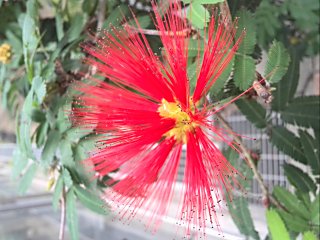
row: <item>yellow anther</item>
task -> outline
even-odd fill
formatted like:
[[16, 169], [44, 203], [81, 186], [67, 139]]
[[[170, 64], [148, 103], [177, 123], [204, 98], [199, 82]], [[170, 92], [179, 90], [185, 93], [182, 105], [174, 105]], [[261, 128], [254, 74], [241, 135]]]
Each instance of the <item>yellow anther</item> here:
[[5, 43], [0, 46], [0, 62], [4, 63], [2, 64], [6, 64], [10, 61], [11, 57], [11, 46], [9, 44]]
[[167, 137], [173, 137], [179, 142], [187, 143], [187, 133], [194, 130], [194, 129], [197, 125], [196, 123], [192, 121], [189, 115], [189, 114], [182, 110], [180, 104], [177, 102], [169, 102], [164, 99], [162, 99], [162, 103], [160, 107], [158, 109], [159, 115], [164, 118], [169, 118], [174, 119], [176, 123], [174, 128], [165, 133], [166, 138]]

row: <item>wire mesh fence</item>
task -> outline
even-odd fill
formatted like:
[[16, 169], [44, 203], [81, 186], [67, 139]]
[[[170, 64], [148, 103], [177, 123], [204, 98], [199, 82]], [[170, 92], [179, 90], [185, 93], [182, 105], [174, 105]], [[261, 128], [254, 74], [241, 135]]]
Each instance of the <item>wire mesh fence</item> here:
[[[264, 130], [257, 129], [252, 123], [247, 120], [245, 116], [241, 115], [240, 112], [236, 111], [232, 115], [228, 117], [228, 122], [234, 131], [239, 134], [247, 137], [251, 139], [243, 139], [244, 144], [251, 150], [259, 154], [258, 169], [262, 175], [265, 183], [271, 191], [274, 186], [280, 186], [287, 187], [289, 186], [283, 170], [282, 166], [285, 162], [289, 160], [289, 157], [283, 154], [275, 147], [269, 142], [269, 138]], [[262, 204], [262, 192], [258, 184], [257, 180], [253, 179], [250, 191], [248, 191], [246, 195], [249, 200], [249, 202], [257, 204]], [[186, 158], [186, 153], [184, 149], [181, 158], [181, 163], [178, 172], [178, 181], [183, 182], [183, 177]], [[282, 124], [281, 120], [277, 114], [272, 114], [272, 118], [273, 124], [278, 125]], [[239, 161], [243, 161], [240, 158]], [[255, 139], [257, 140], [250, 140]]]

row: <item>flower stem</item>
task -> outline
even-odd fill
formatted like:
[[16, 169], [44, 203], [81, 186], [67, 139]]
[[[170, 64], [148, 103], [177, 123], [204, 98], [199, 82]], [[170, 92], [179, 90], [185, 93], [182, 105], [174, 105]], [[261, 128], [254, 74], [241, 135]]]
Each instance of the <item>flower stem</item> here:
[[99, 0], [98, 6], [97, 19], [97, 33], [98, 35], [101, 30], [102, 29], [105, 18], [106, 8], [106, 0]]
[[[256, 165], [253, 160], [249, 151], [246, 147], [239, 136], [233, 135], [234, 139], [237, 143], [240, 148], [241, 152], [243, 153], [245, 158], [247, 159], [249, 166], [252, 170], [260, 188], [262, 190], [263, 198], [268, 201], [269, 201], [278, 208], [283, 209], [285, 208], [269, 193], [269, 189], [268, 188], [264, 182], [262, 176], [258, 170]], [[215, 113], [215, 115], [219, 120], [225, 129], [232, 131], [231, 127], [223, 117], [222, 117], [220, 113]]]
[[60, 222], [59, 239], [60, 240], [64, 240], [65, 229], [66, 221], [66, 195], [65, 188], [63, 185], [63, 188], [61, 198], [61, 209]]
[[[256, 165], [253, 160], [249, 151], [246, 147], [242, 141], [238, 136], [234, 136], [234, 140], [238, 143], [240, 148], [244, 155], [244, 156], [248, 161], [249, 167], [251, 168], [263, 194], [264, 200], [269, 201], [278, 208], [286, 210], [285, 209], [272, 195], [270, 195], [268, 187], [266, 185], [263, 180], [262, 176], [258, 170]], [[220, 5], [219, 3], [219, 7], [224, 18], [229, 19], [227, 20], [232, 21], [232, 18], [229, 6], [227, 1], [225, 0]], [[215, 113], [215, 114], [225, 128], [229, 130], [232, 130], [231, 126], [230, 126], [224, 118], [219, 113]]]

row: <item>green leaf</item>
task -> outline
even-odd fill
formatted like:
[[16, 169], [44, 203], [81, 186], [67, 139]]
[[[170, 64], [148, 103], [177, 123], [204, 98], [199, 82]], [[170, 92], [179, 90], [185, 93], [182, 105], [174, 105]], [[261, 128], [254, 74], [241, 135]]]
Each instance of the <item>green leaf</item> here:
[[96, 143], [98, 140], [97, 136], [94, 134], [90, 134], [92, 135], [88, 135], [80, 140], [78, 144], [78, 145], [83, 147], [86, 152], [86, 156], [87, 154], [87, 153], [95, 149], [96, 145]]
[[14, 179], [18, 178], [23, 170], [24, 169], [25, 169], [28, 163], [28, 157], [24, 154], [21, 152], [20, 148], [16, 148], [13, 153], [13, 163], [12, 176]]
[[319, 109], [320, 101], [320, 97], [318, 96], [308, 96], [304, 97], [298, 97], [293, 100], [285, 109], [281, 111], [281, 115], [282, 119], [288, 123], [296, 124], [300, 126], [308, 127], [312, 127], [315, 129], [319, 129], [320, 125], [319, 126], [320, 120], [320, 107]]
[[34, 0], [29, 0], [27, 3], [27, 12], [24, 18], [22, 29], [23, 50], [24, 54], [24, 59], [28, 77], [30, 83], [33, 77], [33, 66], [32, 62], [33, 56], [36, 50], [39, 40], [38, 41], [37, 28], [37, 21], [36, 17], [38, 16], [38, 3]]
[[306, 163], [307, 161], [305, 157], [305, 155], [302, 149], [301, 144], [298, 138], [291, 132], [284, 127], [278, 126], [272, 128], [271, 137], [270, 139], [272, 144], [278, 148], [279, 150], [293, 158], [298, 161], [302, 163]]
[[67, 140], [68, 139], [71, 142], [75, 142], [87, 135], [88, 135], [88, 130], [84, 130], [79, 128], [74, 127], [69, 129], [65, 132], [65, 136]]
[[240, 99], [236, 101], [236, 104], [240, 111], [245, 115], [247, 119], [251, 122], [258, 128], [265, 128], [266, 126], [266, 110], [258, 103], [254, 100], [242, 99]]
[[37, 165], [36, 163], [32, 163], [28, 168], [27, 170], [21, 179], [20, 182], [18, 192], [19, 190], [19, 193], [23, 194], [27, 191], [31, 184], [33, 179], [35, 176], [37, 169]]
[[286, 74], [282, 80], [276, 85], [276, 89], [273, 94], [274, 98], [271, 105], [273, 110], [278, 111], [284, 109], [288, 102], [290, 102], [292, 98], [293, 98], [297, 88], [299, 80], [299, 67], [300, 63], [301, 55], [297, 48], [290, 49], [291, 63]]
[[92, 163], [88, 162], [85, 164], [83, 164], [83, 162], [88, 156], [86, 148], [80, 143], [81, 144], [76, 144], [78, 145], [73, 148], [73, 152], [74, 156], [75, 164], [77, 171], [77, 173], [80, 177], [81, 181], [86, 187], [91, 188], [95, 183], [96, 182], [92, 180], [95, 179], [94, 174], [94, 172], [90, 170], [93, 168], [93, 167]]
[[70, 235], [72, 240], [78, 240], [79, 238], [78, 221], [78, 217], [76, 205], [76, 198], [73, 189], [70, 189], [66, 196], [66, 215], [67, 223]]
[[46, 94], [46, 84], [42, 77], [36, 76], [32, 81], [32, 86], [37, 97], [38, 103], [39, 104], [41, 104], [43, 101]]
[[[15, 55], [17, 55], [17, 58], [20, 59], [21, 55], [22, 54], [23, 54], [22, 47], [23, 49], [22, 39], [20, 33], [17, 33], [13, 27], [12, 29], [8, 29], [5, 34], [7, 39], [8, 39], [9, 44], [12, 46], [12, 49], [15, 49]], [[1, 84], [1, 80], [0, 82]]]
[[[198, 39], [189, 39], [188, 44], [188, 58], [192, 58], [197, 57], [200, 53], [200, 59], [203, 54], [204, 50], [204, 41], [202, 41]], [[193, 64], [197, 63], [198, 62], [193, 62]], [[200, 63], [199, 65], [201, 65]], [[197, 67], [197, 64], [196, 65]]]
[[56, 130], [51, 130], [48, 135], [47, 140], [43, 149], [41, 158], [45, 163], [50, 164], [52, 161], [56, 152], [58, 146], [61, 138], [61, 134]]
[[44, 114], [41, 110], [37, 109], [33, 109], [31, 113], [31, 118], [33, 122], [42, 123], [46, 120], [46, 117], [45, 112]]
[[3, 83], [5, 79], [6, 73], [6, 65], [4, 64], [3, 63], [0, 67], [0, 91], [2, 91], [2, 87], [4, 83]]
[[[35, 157], [32, 148], [30, 133], [31, 125], [31, 119], [23, 112], [22, 112], [18, 123], [17, 132], [17, 141], [22, 154], [31, 159], [35, 159]], [[26, 105], [27, 100], [26, 98], [24, 105], [25, 103]]]
[[[228, 199], [228, 208], [231, 214], [233, 220], [236, 225], [241, 233], [247, 236], [251, 236], [254, 239], [259, 239], [259, 235], [255, 229], [253, 221], [248, 207], [248, 203], [246, 199], [241, 196], [239, 197], [235, 197], [231, 203]], [[249, 190], [251, 186], [251, 182], [253, 175], [252, 170], [243, 161], [239, 161], [239, 156], [236, 151], [229, 146], [223, 153], [224, 155], [233, 166], [241, 172], [243, 177], [237, 177], [237, 180], [244, 189]]]
[[254, 18], [257, 28], [257, 37], [259, 44], [265, 48], [266, 48], [269, 43], [275, 36], [277, 32], [281, 27], [281, 22], [279, 21], [280, 9], [278, 5], [273, 4], [268, 0], [261, 0], [260, 4], [256, 10], [255, 11], [255, 20]]
[[127, 15], [131, 12], [130, 11], [127, 5], [122, 4], [120, 5], [112, 10], [112, 11], [109, 15], [104, 22], [102, 26], [102, 29], [106, 29], [110, 28], [110, 25], [114, 26], [118, 26], [121, 25], [121, 20], [123, 19], [119, 16], [129, 16]]
[[80, 71], [78, 70], [83, 68], [81, 67], [84, 67], [83, 61], [80, 59], [72, 59], [66, 58], [62, 61], [62, 65], [66, 73], [67, 72], [75, 72]]
[[81, 33], [85, 24], [86, 24], [87, 20], [87, 16], [82, 14], [78, 14], [74, 16], [71, 22], [71, 26], [70, 27], [64, 36], [62, 42], [65, 38], [67, 41], [67, 43], [69, 43], [75, 40], [79, 39]]
[[26, 5], [27, 7], [27, 14], [33, 18], [37, 23], [38, 19], [38, 10], [39, 6], [37, 1], [35, 0], [28, 0]]
[[272, 240], [290, 240], [289, 234], [281, 218], [278, 213], [274, 210], [270, 209], [272, 210], [267, 210], [266, 215], [266, 216], [268, 227], [272, 237]]
[[[310, 32], [313, 31], [318, 32], [319, 18], [319, 1], [315, 0], [306, 0], [302, 1], [296, 0], [291, 0], [289, 5], [288, 3], [288, 10], [290, 11], [290, 15], [294, 20], [295, 24], [302, 30], [306, 32]], [[300, 10], [303, 9], [303, 11]]]
[[233, 58], [225, 69], [217, 79], [212, 86], [209, 91], [210, 95], [216, 96], [217, 95], [223, 90], [223, 88], [228, 80], [231, 74], [234, 64], [234, 58]]
[[304, 232], [303, 236], [303, 240], [317, 240], [317, 239], [316, 235], [312, 232], [310, 231], [306, 231], [308, 232]]
[[300, 201], [296, 196], [284, 188], [283, 187], [275, 186], [273, 190], [273, 194], [287, 210], [291, 213], [295, 215], [297, 215], [307, 220], [310, 218], [310, 214], [308, 210]]
[[311, 222], [315, 225], [319, 226], [320, 224], [320, 211], [319, 213], [320, 205], [320, 198], [319, 193], [314, 200], [311, 205]]
[[33, 87], [28, 93], [23, 104], [22, 111], [21, 110], [23, 117], [29, 118], [31, 115], [33, 107]]
[[299, 191], [304, 192], [311, 192], [309, 191], [315, 192], [317, 188], [316, 184], [313, 181], [309, 176], [309, 175], [305, 173], [300, 169], [290, 164], [285, 164], [283, 167], [286, 175], [290, 183], [298, 189]]
[[82, 8], [83, 2], [85, 0], [68, 0], [67, 3], [66, 7], [68, 14], [68, 15], [71, 19], [76, 18], [79, 14], [84, 13]]
[[319, 147], [318, 143], [307, 131], [299, 130], [300, 139], [305, 155], [307, 159], [308, 164], [311, 168], [314, 175], [319, 175], [320, 169], [319, 149]]
[[37, 129], [36, 132], [36, 143], [38, 148], [39, 148], [43, 145], [44, 145], [46, 137], [47, 137], [47, 133], [48, 131], [49, 125], [47, 121], [46, 121], [42, 123], [41, 123]]
[[255, 230], [252, 218], [248, 207], [248, 203], [246, 199], [242, 197], [235, 197], [231, 203], [228, 199], [228, 203], [228, 207], [234, 222], [237, 226], [240, 232], [246, 236], [250, 236], [254, 239], [260, 239], [259, 236], [258, 232]]
[[246, 54], [252, 54], [254, 50], [256, 42], [256, 27], [254, 19], [252, 15], [253, 14], [248, 11], [243, 9], [239, 11], [238, 11], [235, 16], [239, 17], [238, 24], [238, 29], [239, 29], [236, 34], [236, 39], [238, 39], [242, 33], [242, 30], [245, 29], [246, 31], [245, 37], [243, 39], [237, 52], [239, 53]]
[[71, 143], [67, 140], [65, 139], [63, 139], [60, 141], [59, 148], [61, 156], [61, 161], [63, 164], [64, 165], [68, 167], [74, 167], [73, 154], [72, 147]]
[[264, 75], [269, 82], [271, 83], [275, 83], [281, 80], [286, 73], [289, 65], [290, 59], [290, 57], [287, 51], [281, 42], [274, 41], [269, 50], [268, 55], [268, 59], [267, 61]]
[[234, 77], [235, 85], [241, 89], [239, 90], [247, 90], [252, 84], [255, 78], [255, 63], [253, 58], [249, 56], [243, 55], [236, 55], [235, 60], [234, 73]]
[[232, 165], [235, 168], [240, 172], [242, 176], [237, 176], [236, 179], [243, 189], [245, 189], [249, 191], [251, 187], [251, 182], [253, 178], [253, 172], [251, 168], [244, 162], [241, 160], [239, 160], [239, 156], [237, 152], [233, 149], [231, 147], [227, 147], [229, 148], [225, 151], [223, 153], [226, 158]]
[[210, 20], [210, 14], [208, 10], [198, 2], [196, 2], [191, 5], [190, 5], [187, 11], [187, 16], [188, 20], [192, 23], [193, 26], [199, 29], [203, 29]]
[[75, 160], [80, 162], [81, 161], [85, 160], [88, 156], [87, 149], [81, 144], [77, 144], [77, 145], [74, 150], [74, 152]]
[[53, 209], [56, 211], [58, 209], [59, 205], [59, 201], [62, 194], [63, 188], [64, 187], [62, 175], [60, 174], [57, 180], [53, 194], [52, 201]]
[[[136, 19], [138, 22], [140, 27], [143, 28], [147, 28], [152, 22], [152, 21], [149, 15], [143, 15], [145, 16], [140, 16], [136, 17]], [[135, 20], [133, 19], [128, 22], [129, 25], [134, 27], [138, 27]]]
[[104, 215], [108, 213], [108, 208], [107, 210], [106, 204], [101, 198], [85, 189], [79, 186], [75, 186], [75, 192], [78, 198], [83, 205], [95, 212], [100, 214], [104, 214]]
[[230, 147], [227, 148], [227, 149], [223, 151], [223, 154], [225, 157], [230, 163], [234, 168], [239, 168], [240, 166], [239, 160], [238, 162], [237, 160], [239, 159], [239, 155], [238, 154], [235, 150]]
[[289, 230], [298, 233], [303, 232], [307, 230], [309, 228], [307, 220], [304, 219], [298, 216], [285, 212], [284, 210], [278, 209], [277, 211], [280, 215], [281, 217], [284, 221], [286, 225]]
[[197, 73], [198, 63], [196, 62], [191, 63], [193, 64], [189, 64], [187, 69], [189, 81], [190, 81], [190, 91], [193, 92], [195, 88], [197, 80]]
[[55, 15], [55, 19], [56, 25], [55, 23], [56, 29], [56, 30], [58, 41], [59, 41], [63, 38], [64, 34], [63, 27], [63, 16], [60, 10], [57, 9], [57, 11]]
[[309, 193], [305, 193], [298, 191], [295, 192], [296, 195], [304, 205], [305, 206], [307, 207], [310, 212], [310, 208], [311, 202], [310, 195]]
[[82, 10], [88, 14], [90, 15], [93, 14], [96, 9], [98, 4], [98, 0], [88, 1], [86, 1], [84, 0], [82, 6]]
[[71, 105], [67, 105], [62, 107], [58, 110], [58, 114], [56, 122], [57, 127], [60, 133], [63, 133], [68, 130], [71, 126], [71, 122], [66, 114], [66, 112], [69, 113], [71, 112]]
[[63, 168], [62, 173], [64, 183], [67, 188], [69, 188], [73, 185], [73, 181], [70, 173], [68, 169], [67, 168]]

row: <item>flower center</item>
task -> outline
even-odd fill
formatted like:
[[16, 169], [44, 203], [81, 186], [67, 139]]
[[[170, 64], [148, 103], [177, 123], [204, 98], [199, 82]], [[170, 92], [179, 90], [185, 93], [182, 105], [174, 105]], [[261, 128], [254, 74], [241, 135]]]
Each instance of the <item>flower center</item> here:
[[194, 131], [194, 129], [197, 125], [197, 123], [193, 121], [188, 113], [182, 110], [180, 104], [177, 102], [169, 102], [164, 99], [162, 99], [162, 103], [158, 109], [159, 115], [164, 118], [169, 118], [174, 119], [176, 123], [174, 127], [170, 130], [164, 134], [164, 136], [170, 138], [170, 137], [174, 137], [176, 141], [186, 143], [187, 141], [187, 133], [191, 131]]

